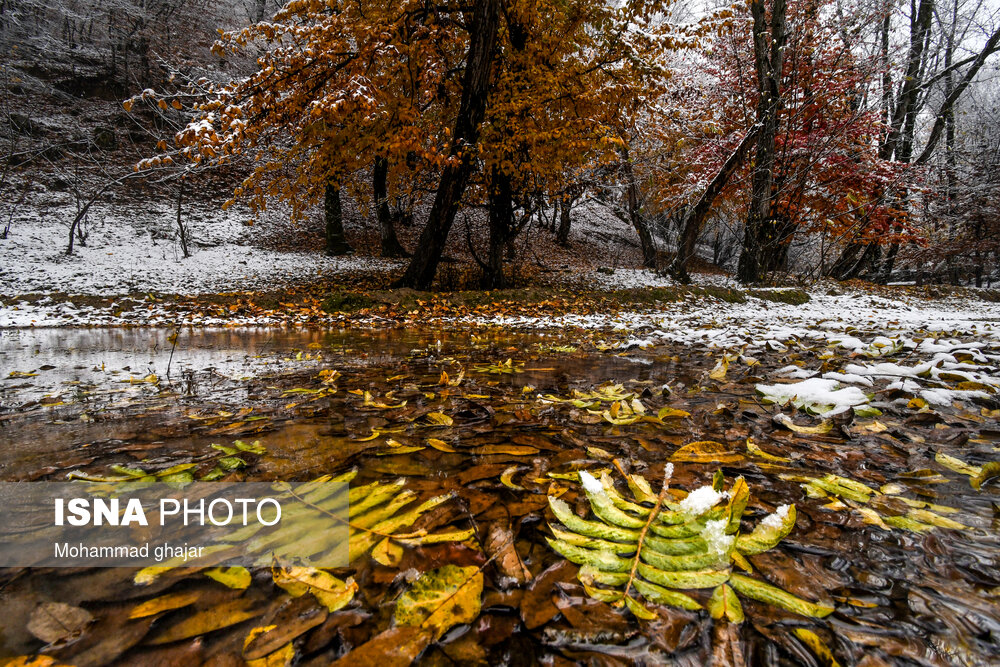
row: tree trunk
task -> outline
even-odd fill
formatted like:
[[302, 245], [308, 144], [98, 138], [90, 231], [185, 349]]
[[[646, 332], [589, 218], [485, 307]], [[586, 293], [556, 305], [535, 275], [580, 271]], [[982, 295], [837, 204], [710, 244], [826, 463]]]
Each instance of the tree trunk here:
[[787, 270], [788, 265], [788, 257], [791, 240], [796, 230], [795, 223], [785, 215], [772, 213], [768, 227], [768, 234], [762, 246], [762, 268], [764, 273]]
[[330, 256], [337, 256], [353, 253], [353, 248], [347, 243], [344, 232], [340, 187], [333, 183], [327, 183], [325, 191], [325, 199], [324, 203], [325, 219], [326, 254]]
[[489, 247], [486, 270], [482, 284], [484, 288], [491, 289], [501, 288], [505, 286], [503, 271], [504, 251], [514, 225], [512, 195], [510, 177], [498, 169], [494, 169], [491, 179], [491, 188], [489, 198]]
[[769, 29], [763, 0], [751, 0], [753, 20], [755, 65], [757, 74], [759, 99], [757, 111], [757, 121], [760, 128], [757, 141], [750, 207], [744, 231], [744, 240], [738, 266], [737, 279], [744, 284], [761, 282], [766, 268], [763, 255], [765, 247], [772, 243], [777, 235], [771, 215], [775, 142], [778, 129], [778, 112], [780, 104], [780, 83], [782, 72], [785, 37], [786, 0], [774, 0]]
[[876, 243], [865, 244], [851, 241], [829, 271], [828, 275], [838, 281], [845, 281], [855, 278], [863, 272], [866, 268], [871, 269], [878, 260], [880, 248]]
[[563, 199], [560, 204], [560, 213], [559, 224], [556, 239], [558, 244], [563, 247], [569, 247], [568, 239], [571, 226], [571, 217], [572, 199]]
[[731, 176], [745, 160], [749, 147], [757, 135], [759, 127], [755, 125], [748, 133], [719, 170], [695, 205], [688, 210], [683, 219], [677, 254], [669, 270], [670, 274], [677, 280], [685, 284], [690, 283], [690, 277], [687, 271], [687, 264], [694, 255], [698, 236], [704, 220], [717, 198], [722, 192]]
[[183, 223], [182, 214], [182, 201], [185, 182], [182, 178], [180, 181], [177, 202], [177, 216], [178, 236], [184, 259], [189, 258], [190, 256], [187, 240], [187, 236], [185, 227]]
[[393, 286], [426, 289], [432, 282], [473, 165], [472, 153], [477, 142], [481, 123], [484, 117], [499, 29], [499, 12], [500, 0], [477, 0], [474, 11], [468, 56], [463, 79], [463, 92], [450, 151], [451, 160], [446, 163], [429, 217], [407, 270]]
[[410, 257], [399, 241], [395, 231], [394, 220], [389, 206], [387, 188], [388, 161], [379, 155], [374, 161], [373, 170], [373, 194], [375, 202], [376, 216], [379, 224], [381, 241], [381, 256], [391, 258]]
[[626, 194], [629, 219], [639, 236], [643, 257], [643, 267], [651, 269], [656, 269], [656, 246], [647, 221], [641, 210], [640, 195], [629, 152], [627, 142], [621, 150], [624, 173], [626, 180]]

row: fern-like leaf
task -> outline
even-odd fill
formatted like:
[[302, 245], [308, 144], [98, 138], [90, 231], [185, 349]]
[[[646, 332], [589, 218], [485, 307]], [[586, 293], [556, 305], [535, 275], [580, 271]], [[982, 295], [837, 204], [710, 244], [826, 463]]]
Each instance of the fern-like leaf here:
[[720, 613], [734, 621], [743, 617], [734, 592], [807, 616], [824, 617], [833, 609], [809, 602], [762, 582], [732, 572], [733, 563], [749, 571], [745, 556], [758, 554], [775, 547], [795, 527], [795, 505], [783, 506], [760, 522], [749, 535], [740, 535], [741, 522], [749, 497], [749, 488], [740, 476], [727, 491], [722, 491], [723, 479], [718, 474], [712, 486], [699, 488], [677, 503], [667, 491], [673, 466], [668, 465], [661, 491], [654, 497], [649, 485], [636, 476], [624, 475], [635, 500], [623, 496], [606, 473], [598, 480], [585, 471], [580, 476], [594, 519], [578, 517], [560, 498], [549, 497], [549, 505], [558, 523], [549, 523], [553, 537], [547, 539], [551, 547], [568, 560], [581, 566], [578, 577], [590, 597], [630, 609], [639, 619], [652, 617], [642, 601], [694, 610], [703, 609], [702, 604], [682, 590], [713, 589], [713, 614]]

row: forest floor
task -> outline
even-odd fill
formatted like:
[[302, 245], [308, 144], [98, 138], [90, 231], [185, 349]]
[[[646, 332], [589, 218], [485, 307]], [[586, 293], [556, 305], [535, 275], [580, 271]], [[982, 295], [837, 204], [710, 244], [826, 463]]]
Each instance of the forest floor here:
[[[529, 286], [489, 292], [475, 290], [474, 272], [460, 220], [440, 272], [438, 292], [386, 289], [405, 261], [378, 258], [374, 225], [359, 223], [364, 217], [355, 210], [347, 233], [357, 253], [341, 257], [323, 256], [315, 221], [290, 228], [279, 211], [269, 212], [254, 226], [245, 225], [246, 212], [222, 212], [213, 204], [185, 212], [192, 256], [184, 258], [175, 234], [176, 214], [169, 203], [107, 206], [92, 213], [86, 243], [67, 256], [67, 202], [54, 194], [28, 210], [0, 243], [0, 328], [66, 326], [259, 326], [290, 324], [397, 326], [415, 322], [441, 322], [531, 328], [570, 327], [668, 332], [668, 339], [687, 338], [699, 327], [710, 326], [728, 341], [739, 328], [761, 334], [791, 326], [822, 326], [823, 321], [901, 323], [910, 330], [948, 327], [948, 322], [996, 322], [1000, 314], [997, 291], [936, 286], [925, 288], [820, 282], [745, 290], [719, 268], [704, 262], [690, 286], [680, 286], [667, 277], [639, 268], [639, 253], [630, 229], [606, 211], [584, 209], [576, 216], [568, 249], [558, 246], [544, 234], [533, 234], [533, 245], [518, 249], [525, 260], [516, 268], [516, 281]], [[412, 247], [418, 229], [400, 228], [403, 243]]]

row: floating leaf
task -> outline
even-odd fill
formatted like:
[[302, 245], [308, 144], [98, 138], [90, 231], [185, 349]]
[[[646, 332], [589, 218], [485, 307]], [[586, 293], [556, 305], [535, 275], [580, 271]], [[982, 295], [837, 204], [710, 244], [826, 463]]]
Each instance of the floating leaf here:
[[805, 434], [816, 434], [820, 435], [830, 433], [833, 427], [833, 423], [829, 420], [824, 420], [819, 424], [815, 426], [803, 426], [796, 424], [786, 415], [782, 413], [778, 413], [773, 418], [774, 422], [783, 426], [796, 433]]
[[405, 407], [407, 403], [405, 400], [399, 403], [394, 405], [375, 400], [370, 392], [366, 391], [363, 394], [363, 406], [368, 407], [385, 410], [398, 409]]
[[397, 600], [395, 612], [396, 625], [430, 628], [438, 638], [453, 626], [471, 622], [479, 616], [484, 579], [481, 570], [476, 566], [461, 567], [453, 565], [447, 565], [425, 573]]
[[[578, 474], [597, 521], [577, 517], [566, 502], [550, 496], [549, 507], [562, 526], [550, 522], [553, 538], [546, 538], [549, 545], [569, 561], [581, 566], [577, 576], [590, 597], [619, 606], [628, 606], [638, 618], [645, 618], [645, 609], [634, 597], [633, 590], [649, 602], [695, 610], [702, 607], [697, 601], [674, 589], [717, 588], [716, 611], [734, 622], [743, 617], [738, 602], [725, 600], [733, 591], [723, 587], [733, 575], [729, 566], [731, 561], [741, 563], [748, 572], [752, 570], [740, 551], [740, 539], [748, 553], [760, 553], [774, 546], [795, 526], [794, 506], [783, 506], [766, 520], [748, 537], [739, 536], [742, 515], [749, 499], [749, 490], [742, 477], [737, 479], [727, 494], [720, 492], [721, 480], [692, 492], [679, 504], [674, 504], [667, 485], [673, 466], [668, 464], [661, 490], [652, 508], [637, 504], [621, 496], [607, 475], [599, 481], [584, 470]], [[776, 588], [779, 593], [771, 596], [787, 606], [798, 599]], [[815, 609], [801, 600], [799, 607], [814, 615]], [[643, 486], [632, 478], [632, 485], [641, 490]], [[728, 496], [728, 504], [718, 506]]]
[[818, 618], [822, 618], [833, 612], [834, 608], [810, 602], [802, 599], [774, 586], [740, 574], [732, 573], [729, 583], [736, 591], [745, 596], [763, 602], [777, 606], [800, 615]]
[[742, 623], [744, 619], [744, 612], [738, 598], [732, 588], [726, 584], [722, 584], [715, 589], [708, 603], [708, 609], [712, 618], [719, 620], [724, 617], [732, 623]]
[[933, 512], [922, 509], [910, 509], [906, 515], [909, 518], [925, 524], [948, 529], [961, 530], [967, 530], [969, 527], [956, 521], [941, 516]]
[[754, 443], [753, 439], [748, 437], [746, 441], [746, 446], [749, 453], [754, 456], [773, 462], [791, 462], [790, 458], [773, 455], [761, 449]]
[[948, 455], [938, 451], [935, 455], [935, 461], [941, 465], [955, 472], [969, 476], [974, 478], [979, 475], [982, 471], [981, 467], [969, 464], [957, 458]]
[[675, 409], [668, 406], [664, 406], [658, 411], [657, 416], [659, 420], [682, 418], [689, 417], [690, 413], [683, 410]]
[[728, 369], [730, 361], [729, 356], [724, 354], [713, 369], [709, 373], [709, 377], [714, 380], [720, 381], [725, 379]]
[[773, 548], [792, 531], [795, 525], [796, 513], [794, 505], [782, 505], [772, 514], [767, 517], [758, 524], [750, 535], [741, 535], [737, 538], [736, 547], [741, 554], [750, 555], [762, 553]]

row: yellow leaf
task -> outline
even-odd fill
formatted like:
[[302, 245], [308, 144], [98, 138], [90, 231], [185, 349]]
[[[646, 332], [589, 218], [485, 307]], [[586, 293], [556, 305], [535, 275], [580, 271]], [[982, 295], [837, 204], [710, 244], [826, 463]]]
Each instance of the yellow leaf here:
[[525, 445], [485, 445], [480, 447], [469, 449], [471, 453], [482, 456], [491, 455], [506, 455], [523, 456], [536, 454], [540, 451], [537, 448]]
[[752, 455], [773, 462], [791, 462], [791, 458], [776, 456], [771, 454], [761, 449], [756, 445], [751, 437], [748, 437], [746, 443], [747, 450]]
[[819, 424], [815, 426], [801, 426], [794, 423], [786, 414], [780, 413], [773, 417], [773, 421], [784, 426], [795, 433], [806, 434], [826, 434], [831, 432], [834, 424], [829, 420], [824, 420]]
[[403, 555], [403, 547], [393, 542], [389, 538], [385, 538], [372, 550], [372, 558], [381, 565], [388, 567], [395, 567], [399, 565]]
[[[295, 657], [295, 650], [293, 644], [290, 642], [280, 648], [269, 654], [261, 658], [250, 660], [246, 660], [247, 667], [285, 667], [291, 664]], [[277, 625], [271, 625], [257, 627], [252, 629], [245, 639], [243, 647], [244, 656], [254, 641], [260, 636], [277, 628]]]
[[422, 627], [433, 631], [438, 638], [453, 626], [474, 621], [479, 616], [483, 586], [483, 574], [477, 566], [460, 567], [453, 565], [447, 565], [425, 573], [397, 600], [395, 613], [396, 625]]
[[726, 445], [713, 441], [698, 441], [686, 445], [675, 452], [671, 457], [671, 461], [703, 463], [713, 462], [724, 463], [730, 463], [745, 460], [744, 456], [729, 449]]
[[171, 593], [148, 600], [136, 606], [129, 614], [130, 619], [146, 617], [187, 606], [194, 602], [200, 597], [200, 593], [196, 591], [184, 591], [186, 592]]
[[458, 451], [452, 447], [442, 440], [433, 438], [429, 438], [426, 443], [433, 448], [443, 452], [453, 453]]
[[439, 412], [430, 412], [425, 415], [425, 419], [431, 424], [441, 426], [452, 426], [454, 422], [452, 418], [449, 416]]
[[151, 566], [142, 569], [134, 575], [134, 583], [138, 585], [146, 585], [150, 584], [158, 578], [162, 574], [174, 568], [165, 566]]
[[659, 410], [657, 416], [660, 420], [667, 419], [682, 418], [689, 417], [690, 413], [683, 410], [676, 409], [666, 406]]
[[709, 372], [709, 377], [714, 380], [720, 381], [725, 379], [729, 365], [729, 358], [724, 354], [715, 367]]
[[250, 572], [245, 567], [216, 567], [204, 571], [205, 575], [232, 589], [242, 590], [248, 588], [252, 579]]
[[800, 627], [793, 630], [794, 634], [807, 645], [820, 660], [828, 667], [841, 667], [830, 650], [819, 636], [810, 630]]
[[352, 578], [343, 581], [322, 570], [309, 567], [292, 566], [287, 568], [277, 567], [272, 568], [272, 576], [276, 584], [294, 597], [299, 597], [309, 592], [331, 612], [337, 611], [347, 605], [353, 599], [358, 587]]

